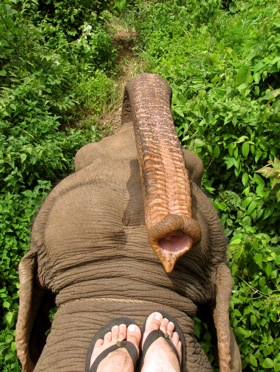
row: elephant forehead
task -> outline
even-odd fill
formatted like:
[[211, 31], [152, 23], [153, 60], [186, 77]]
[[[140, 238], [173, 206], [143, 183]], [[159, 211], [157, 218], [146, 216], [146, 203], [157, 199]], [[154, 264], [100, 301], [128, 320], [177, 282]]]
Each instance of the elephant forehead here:
[[131, 181], [127, 181], [129, 187], [125, 184], [121, 187], [113, 181], [106, 183], [96, 180], [83, 184], [78, 184], [73, 188], [60, 196], [53, 205], [49, 213], [45, 231], [45, 249], [50, 261], [50, 265], [58, 268], [62, 266], [66, 268], [74, 265], [78, 265], [83, 262], [97, 260], [100, 254], [105, 255], [115, 255], [114, 251], [125, 250], [127, 238], [125, 230], [131, 226], [144, 226], [144, 217], [142, 195], [138, 192], [140, 186]]

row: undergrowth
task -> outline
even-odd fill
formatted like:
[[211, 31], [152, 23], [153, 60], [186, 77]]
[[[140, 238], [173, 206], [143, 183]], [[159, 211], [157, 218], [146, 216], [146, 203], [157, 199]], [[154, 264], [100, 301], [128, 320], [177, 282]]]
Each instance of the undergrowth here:
[[86, 143], [100, 139], [103, 134], [98, 128], [97, 118], [110, 99], [115, 85], [113, 75], [115, 66], [116, 52], [109, 34], [103, 26], [101, 11], [107, 6], [102, 2], [94, 2], [91, 7], [89, 1], [69, 1], [66, 6], [64, 1], [49, 0], [45, 2], [33, 0], [3, 0], [0, 5], [0, 76], [1, 80], [0, 111], [0, 244], [1, 248], [0, 269], [1, 286], [0, 291], [1, 315], [0, 348], [0, 371], [20, 371], [15, 351], [14, 332], [18, 306], [18, 277], [17, 264], [29, 247], [30, 230], [34, 215], [53, 185], [71, 172], [73, 165], [73, 157], [78, 149]]

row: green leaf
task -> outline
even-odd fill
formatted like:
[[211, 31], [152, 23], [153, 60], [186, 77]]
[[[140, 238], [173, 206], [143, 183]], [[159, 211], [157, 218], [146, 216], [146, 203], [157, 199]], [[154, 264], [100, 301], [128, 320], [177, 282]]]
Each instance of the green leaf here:
[[247, 210], [247, 212], [250, 216], [254, 210], [258, 207], [259, 203], [258, 201], [254, 200], [250, 203], [250, 204]]
[[5, 315], [5, 319], [6, 321], [9, 325], [12, 324], [13, 318], [13, 313], [11, 312], [7, 312]]
[[235, 235], [237, 236], [234, 236], [231, 240], [230, 244], [233, 245], [240, 245], [241, 241], [242, 241], [242, 237], [238, 236], [240, 235]]
[[242, 145], [241, 151], [243, 156], [246, 158], [247, 158], [249, 153], [250, 147], [250, 146], [249, 142], [244, 142]]
[[237, 167], [238, 165], [237, 160], [234, 158], [225, 158], [225, 162], [227, 167], [227, 169], [229, 169], [234, 166]]
[[253, 258], [257, 265], [261, 268], [263, 268], [263, 260], [264, 258], [262, 254], [258, 253], [256, 253]]
[[262, 366], [265, 368], [272, 368], [274, 367], [274, 363], [273, 360], [269, 359], [271, 358], [266, 358], [263, 363]]
[[213, 153], [213, 149], [211, 145], [207, 145], [207, 149], [211, 155]]
[[256, 320], [257, 320], [255, 315], [253, 313], [250, 317], [250, 321], [251, 325], [252, 325], [256, 324]]
[[252, 332], [249, 330], [245, 329], [241, 327], [238, 327], [236, 331], [238, 333], [242, 336], [246, 338], [249, 338], [251, 336]]
[[7, 344], [8, 343], [9, 343], [13, 341], [14, 339], [14, 337], [10, 334], [8, 334], [5, 340]]
[[7, 301], [4, 301], [2, 306], [5, 308], [9, 309], [11, 304]]
[[258, 367], [258, 363], [256, 358], [255, 356], [251, 354], [249, 357], [249, 361], [252, 366], [254, 367]]
[[220, 154], [220, 149], [218, 145], [215, 145], [213, 154], [216, 159], [219, 158]]
[[271, 24], [273, 24], [275, 28], [279, 28], [280, 30], [280, 21], [276, 21]]
[[248, 78], [250, 74], [250, 70], [249, 66], [241, 66], [237, 73], [235, 80], [235, 83], [236, 87], [239, 87], [243, 85], [245, 86], [247, 84]]
[[242, 135], [244, 136], [239, 137], [237, 141], [235, 142], [237, 143], [241, 143], [245, 141], [247, 138], [248, 140], [248, 136]]
[[272, 277], [271, 276], [272, 270], [273, 269], [271, 264], [269, 263], [265, 266], [264, 270], [268, 278]]
[[248, 196], [244, 201], [243, 199], [242, 205], [245, 209], [252, 201], [252, 196]]
[[27, 155], [25, 153], [21, 153], [23, 154], [20, 154], [21, 162], [24, 163], [24, 162], [27, 158]]
[[245, 187], [247, 185], [248, 181], [249, 178], [248, 173], [244, 173], [242, 176], [242, 183]]
[[274, 90], [273, 90], [266, 94], [262, 99], [265, 100], [270, 100], [274, 99], [280, 95], [280, 89], [276, 89]]

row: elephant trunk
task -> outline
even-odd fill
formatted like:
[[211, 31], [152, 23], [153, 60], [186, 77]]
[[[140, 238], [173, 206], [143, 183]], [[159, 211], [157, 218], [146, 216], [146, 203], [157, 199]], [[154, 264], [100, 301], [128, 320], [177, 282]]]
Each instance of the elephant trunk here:
[[190, 184], [183, 157], [182, 150], [176, 132], [170, 110], [171, 89], [160, 76], [152, 74], [141, 74], [127, 85], [124, 98], [122, 122], [133, 121], [137, 148], [144, 193], [145, 218], [149, 242], [160, 260], [167, 274], [172, 272], [177, 259], [192, 248], [200, 239], [200, 226], [192, 217], [192, 204]]

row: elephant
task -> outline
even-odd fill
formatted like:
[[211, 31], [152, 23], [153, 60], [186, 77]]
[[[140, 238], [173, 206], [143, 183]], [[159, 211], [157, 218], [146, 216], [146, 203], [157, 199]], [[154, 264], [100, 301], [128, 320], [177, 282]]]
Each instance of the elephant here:
[[[183, 329], [186, 347], [185, 371], [212, 371], [211, 365], [194, 335], [194, 316], [201, 311], [213, 326], [217, 343], [220, 371], [241, 371], [241, 362], [238, 347], [229, 320], [229, 302], [232, 289], [232, 280], [226, 257], [227, 242], [218, 216], [210, 200], [201, 189], [203, 162], [193, 153], [182, 148], [177, 135], [171, 113], [171, 89], [165, 80], [155, 74], [143, 73], [128, 82], [125, 88], [120, 128], [113, 134], [96, 143], [87, 144], [78, 151], [75, 157], [75, 172], [64, 179], [53, 188], [41, 207], [33, 223], [30, 249], [19, 264], [20, 294], [16, 334], [17, 353], [24, 372], [61, 371], [83, 371], [87, 350], [91, 340], [100, 327], [109, 320], [121, 316], [130, 316], [141, 326], [150, 312], [163, 311], [175, 317]], [[57, 308], [51, 323], [49, 314], [52, 308]]]

